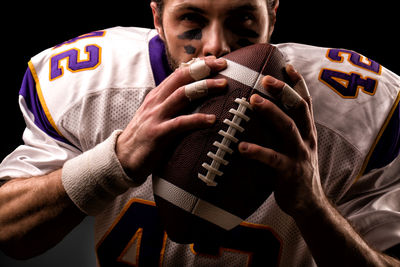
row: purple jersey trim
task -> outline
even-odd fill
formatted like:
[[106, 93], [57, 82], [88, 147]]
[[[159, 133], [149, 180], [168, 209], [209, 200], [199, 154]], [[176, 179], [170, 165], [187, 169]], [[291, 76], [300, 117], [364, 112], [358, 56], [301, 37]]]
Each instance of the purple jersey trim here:
[[67, 144], [72, 145], [68, 140], [58, 134], [47, 118], [39, 99], [36, 89], [36, 84], [30, 69], [28, 68], [24, 76], [19, 94], [24, 97], [26, 103], [29, 110], [34, 116], [34, 121], [35, 125], [39, 127], [40, 129], [53, 138], [59, 141], [63, 142]]
[[380, 168], [385, 166], [391, 162], [399, 155], [400, 151], [400, 110], [399, 103], [397, 103], [397, 106], [390, 120], [372, 155], [365, 171], [366, 173], [371, 170], [376, 168]]
[[153, 76], [157, 87], [166, 77], [167, 77], [173, 72], [169, 66], [167, 58], [165, 51], [165, 46], [163, 42], [160, 37], [157, 35], [151, 39], [149, 43], [149, 48], [150, 60], [153, 73]]

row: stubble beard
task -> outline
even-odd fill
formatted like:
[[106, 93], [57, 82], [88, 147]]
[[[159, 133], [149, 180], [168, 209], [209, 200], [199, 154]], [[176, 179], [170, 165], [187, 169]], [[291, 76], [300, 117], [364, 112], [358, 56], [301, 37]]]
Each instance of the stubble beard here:
[[166, 42], [164, 40], [165, 50], [165, 51], [167, 59], [169, 66], [170, 67], [172, 71], [174, 71], [178, 68], [180, 64], [174, 59], [169, 50], [169, 48]]
[[170, 52], [169, 47], [166, 40], [165, 35], [164, 27], [162, 27], [162, 36], [160, 36], [164, 44], [165, 48], [165, 52], [168, 64], [172, 71], [175, 71], [178, 67], [179, 69], [180, 63], [176, 60], [175, 60]]

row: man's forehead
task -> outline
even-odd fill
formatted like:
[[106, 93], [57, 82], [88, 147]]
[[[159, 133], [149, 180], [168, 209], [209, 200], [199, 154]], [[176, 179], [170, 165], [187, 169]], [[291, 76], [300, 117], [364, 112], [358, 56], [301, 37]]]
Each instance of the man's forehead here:
[[170, 5], [172, 9], [177, 11], [185, 9], [195, 9], [198, 11], [209, 11], [218, 9], [219, 10], [225, 10], [227, 11], [237, 9], [259, 10], [261, 8], [266, 8], [266, 0], [217, 0], [219, 1], [211, 0], [164, 0], [166, 5]]

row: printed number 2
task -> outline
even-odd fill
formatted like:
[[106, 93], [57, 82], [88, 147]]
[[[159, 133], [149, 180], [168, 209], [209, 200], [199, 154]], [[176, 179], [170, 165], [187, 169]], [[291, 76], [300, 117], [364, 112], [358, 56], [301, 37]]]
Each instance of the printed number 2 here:
[[[365, 94], [374, 95], [378, 84], [377, 80], [370, 77], [364, 77], [360, 74], [356, 72], [347, 73], [336, 70], [323, 68], [320, 73], [319, 80], [324, 83], [342, 97], [345, 98], [357, 98], [360, 88]], [[348, 62], [357, 67], [377, 75], [381, 75], [381, 65], [374, 61], [369, 59], [365, 59], [369, 62], [366, 63], [362, 61], [363, 57], [357, 53], [349, 50], [339, 49], [330, 49], [325, 57], [334, 62], [341, 63], [344, 61], [343, 54], [349, 54]]]
[[[128, 203], [123, 211], [112, 227], [98, 244], [96, 248], [99, 263], [101, 267], [116, 266], [161, 266], [164, 259], [164, 254], [167, 236], [162, 228], [154, 202], [137, 199], [133, 199]], [[217, 260], [226, 251], [247, 255], [248, 259], [248, 266], [277, 266], [279, 262], [281, 244], [279, 240], [270, 229], [264, 226], [254, 225], [246, 223], [242, 223], [241, 225], [233, 229], [222, 243], [222, 248], [211, 249], [207, 244], [199, 245], [195, 244], [191, 246], [192, 252], [199, 257], [208, 256]], [[215, 253], [210, 256], [210, 251]], [[186, 249], [191, 249], [188, 245]]]
[[[64, 72], [64, 68], [59, 64], [63, 60], [67, 60], [67, 69], [72, 72], [76, 72], [81, 71], [94, 69], [98, 67], [101, 63], [101, 47], [93, 44], [91, 45], [87, 45], [84, 49], [87, 56], [87, 60], [80, 60], [80, 50], [76, 48], [71, 49], [57, 54], [52, 56], [50, 60], [50, 72], [49, 76], [50, 81], [52, 81], [63, 76]], [[95, 32], [89, 33], [72, 39], [56, 46], [52, 49], [55, 49], [64, 45], [74, 43], [80, 40], [90, 38], [102, 37], [105, 35], [105, 31], [97, 31]]]
[[76, 72], [81, 71], [97, 68], [100, 64], [101, 60], [101, 48], [96, 45], [89, 45], [85, 47], [85, 52], [88, 56], [88, 60], [79, 60], [80, 56], [80, 50], [75, 48], [66, 51], [59, 54], [53, 56], [50, 61], [50, 80], [52, 81], [63, 76], [64, 72], [64, 68], [60, 64], [61, 60], [66, 59], [68, 61], [67, 65], [67, 69], [72, 72]]

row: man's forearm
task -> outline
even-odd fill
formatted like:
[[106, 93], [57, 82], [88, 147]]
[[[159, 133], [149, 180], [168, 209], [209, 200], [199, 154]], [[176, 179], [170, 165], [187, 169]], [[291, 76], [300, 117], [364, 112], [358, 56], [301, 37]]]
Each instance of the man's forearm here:
[[395, 259], [377, 251], [370, 247], [354, 229], [350, 224], [330, 203], [325, 197], [315, 206], [311, 208], [302, 215], [295, 219], [298, 226], [318, 266], [399, 266], [400, 262]]
[[38, 177], [13, 179], [6, 183], [0, 187], [0, 249], [10, 256], [17, 258], [28, 258], [42, 253], [56, 244], [77, 225], [83, 220], [85, 214], [78, 209], [69, 198], [62, 185], [61, 178], [61, 169], [46, 175]]

